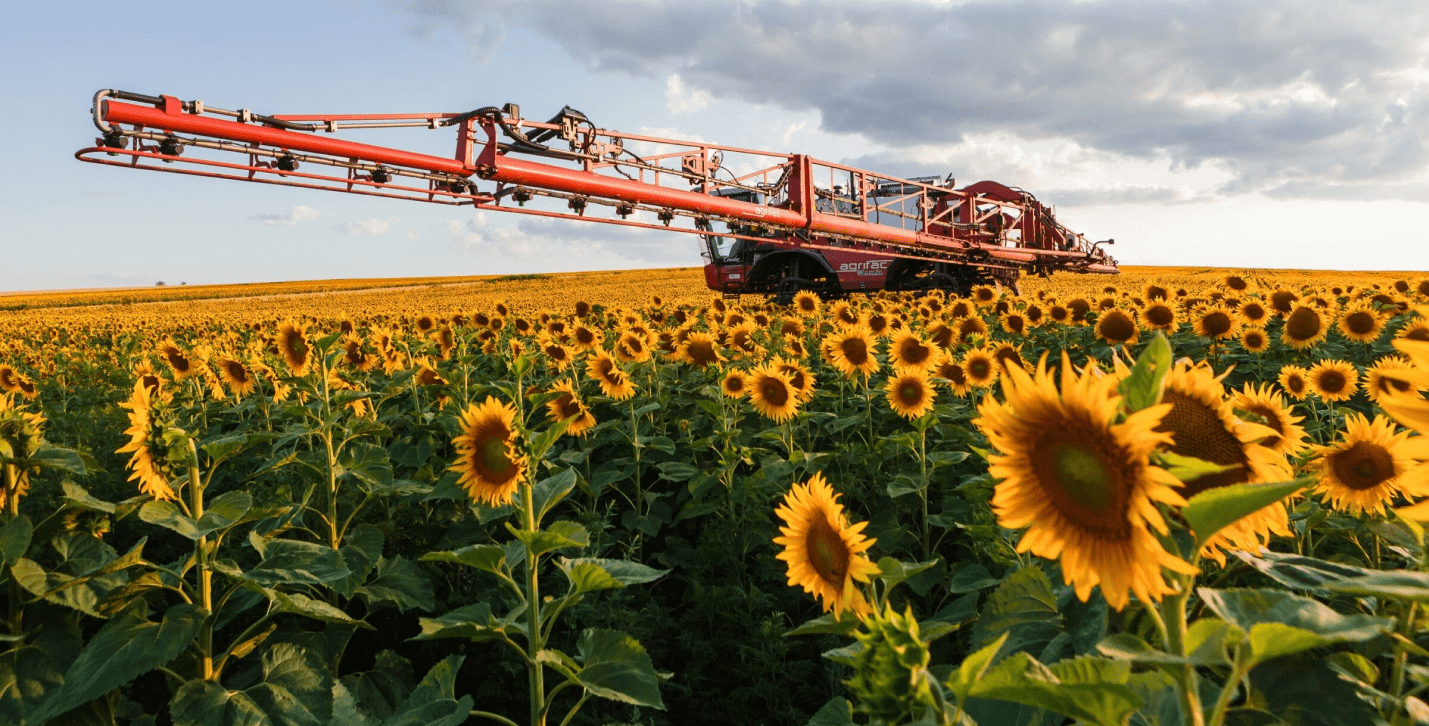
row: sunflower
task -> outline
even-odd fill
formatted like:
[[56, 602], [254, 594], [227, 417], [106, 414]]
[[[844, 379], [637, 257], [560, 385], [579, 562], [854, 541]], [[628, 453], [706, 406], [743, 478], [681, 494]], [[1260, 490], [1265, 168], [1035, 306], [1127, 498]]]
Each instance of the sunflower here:
[[568, 420], [571, 421], [563, 433], [567, 435], [583, 435], [597, 423], [594, 417], [579, 398], [572, 382], [567, 380], [561, 380], [554, 384], [549, 392], [560, 394], [546, 404], [548, 419], [554, 423]]
[[1378, 359], [1365, 373], [1364, 390], [1371, 401], [1379, 402], [1381, 397], [1399, 394], [1418, 393], [1429, 387], [1429, 371], [1424, 371], [1416, 367], [1406, 358], [1400, 355], [1390, 355]]
[[616, 400], [625, 400], [634, 395], [635, 385], [619, 367], [615, 360], [610, 357], [608, 353], [598, 350], [587, 359], [586, 366], [587, 375], [596, 381], [605, 395]]
[[1281, 334], [1281, 341], [1292, 348], [1298, 350], [1310, 348], [1325, 338], [1329, 328], [1320, 313], [1313, 307], [1300, 305], [1295, 307], [1287, 314]]
[[1405, 324], [1396, 334], [1396, 339], [1419, 341], [1429, 341], [1429, 320], [1421, 318], [1416, 318]]
[[921, 369], [925, 370], [933, 364], [937, 348], [924, 341], [911, 331], [905, 331], [895, 336], [889, 350], [890, 362], [896, 371], [902, 371], [908, 369]]
[[845, 608], [860, 616], [871, 610], [855, 582], [867, 583], [879, 569], [864, 553], [876, 542], [862, 534], [867, 522], [850, 525], [838, 497], [820, 474], [816, 474], [805, 484], [793, 486], [775, 512], [785, 524], [780, 527], [781, 536], [772, 541], [785, 549], [775, 556], [787, 563], [789, 586], [799, 586], [820, 600], [824, 611], [833, 610], [837, 620]]
[[820, 307], [820, 302], [818, 297], [812, 293], [807, 291], [801, 291], [796, 293], [793, 299], [793, 308], [801, 315], [805, 317], [810, 317], [818, 314]]
[[924, 328], [930, 342], [939, 347], [946, 349], [952, 347], [952, 341], [955, 331], [944, 322], [938, 322]]
[[1029, 326], [1033, 327], [1041, 325], [1045, 320], [1045, 313], [1039, 305], [1033, 304], [1027, 306], [1023, 313]]
[[290, 319], [280, 324], [277, 339], [279, 351], [293, 375], [300, 377], [306, 375], [312, 362], [311, 348], [306, 337], [307, 327]]
[[[7, 364], [0, 364], [0, 390], [9, 393], [15, 393], [19, 391], [18, 381], [20, 374], [11, 366]], [[148, 362], [142, 362], [141, 366], [148, 369]], [[152, 373], [152, 369], [148, 372]]]
[[1347, 339], [1362, 343], [1370, 343], [1378, 339], [1383, 331], [1386, 320], [1384, 315], [1373, 306], [1364, 302], [1360, 302], [1352, 305], [1345, 310], [1335, 325], [1342, 335]]
[[1184, 507], [1185, 501], [1171, 488], [1180, 484], [1168, 472], [1149, 463], [1150, 453], [1159, 445], [1170, 443], [1170, 437], [1153, 430], [1168, 406], [1153, 406], [1117, 420], [1121, 405], [1114, 377], [1076, 373], [1064, 352], [1060, 394], [1043, 358], [1034, 373], [1012, 368], [1002, 382], [1005, 403], [986, 397], [974, 422], [988, 438], [995, 453], [989, 456], [991, 474], [997, 481], [991, 504], [1000, 526], [1012, 529], [1029, 528], [1017, 543], [1017, 551], [1060, 560], [1064, 580], [1084, 603], [1098, 584], [1110, 606], [1119, 611], [1127, 605], [1131, 592], [1142, 602], [1153, 602], [1174, 591], [1162, 576], [1162, 567], [1193, 575], [1197, 570], [1165, 550], [1150, 529], [1164, 535], [1169, 531], [1155, 503]]
[[[134, 370], [134, 375], [152, 394], [156, 393], [165, 380], [156, 374], [148, 360], [141, 360]], [[6, 383], [5, 370], [9, 366], [0, 366], [0, 388], [10, 391], [10, 386]], [[9, 369], [10, 374], [14, 374], [13, 369]]]
[[470, 404], [460, 416], [461, 432], [452, 440], [456, 450], [456, 459], [449, 469], [459, 474], [458, 485], [465, 486], [471, 500], [494, 507], [509, 503], [526, 473], [527, 463], [516, 447], [517, 433], [513, 425], [517, 411], [509, 404], [504, 404], [489, 395], [482, 405]]
[[572, 344], [577, 350], [584, 351], [589, 351], [599, 346], [601, 342], [601, 336], [589, 327], [583, 324], [574, 326], [570, 334]]
[[1240, 341], [1243, 348], [1248, 352], [1256, 354], [1262, 353], [1269, 349], [1270, 345], [1270, 341], [1269, 336], [1263, 328], [1252, 326], [1248, 326], [1243, 328], [1240, 334]]
[[928, 379], [927, 374], [920, 370], [911, 369], [889, 378], [886, 387], [886, 399], [893, 410], [901, 416], [910, 420], [918, 419], [932, 409], [936, 394]]
[[999, 370], [1004, 369], [1009, 366], [1015, 366], [1021, 368], [1025, 368], [1026, 364], [1021, 354], [1020, 346], [1014, 344], [1009, 342], [1002, 342], [990, 351], [998, 366]]
[[1049, 306], [1047, 313], [1047, 319], [1056, 324], [1067, 325], [1071, 323], [1072, 311], [1069, 307], [1059, 304], [1054, 303]]
[[1023, 336], [1030, 324], [1027, 317], [1023, 313], [1015, 312], [1008, 312], [1003, 314], [999, 318], [999, 323], [1003, 331], [1014, 336]]
[[1300, 296], [1294, 292], [1284, 287], [1280, 287], [1273, 291], [1268, 299], [1271, 309], [1282, 316], [1287, 316], [1291, 314], [1294, 308], [1296, 302], [1300, 300]]
[[735, 398], [739, 398], [748, 394], [748, 387], [746, 377], [744, 373], [736, 369], [730, 369], [721, 381], [721, 391], [726, 397]]
[[[42, 429], [45, 419], [43, 414], [27, 412], [15, 406], [11, 396], [0, 394], [0, 455], [10, 458], [30, 458], [45, 444]], [[30, 471], [24, 467], [15, 467], [13, 478], [0, 487], [0, 509], [10, 509], [12, 504], [28, 493]]]
[[1308, 370], [1300, 366], [1286, 365], [1281, 368], [1277, 380], [1282, 389], [1292, 398], [1296, 400], [1303, 400], [1309, 392]]
[[1237, 312], [1242, 322], [1247, 325], [1254, 326], [1263, 326], [1270, 316], [1270, 310], [1257, 300], [1249, 300], [1244, 302], [1238, 307]]
[[777, 423], [781, 423], [790, 419], [796, 414], [800, 399], [799, 391], [792, 385], [790, 376], [770, 365], [756, 367], [749, 375], [746, 384], [751, 403], [757, 412]]
[[175, 381], [181, 381], [197, 373], [198, 371], [190, 356], [180, 349], [172, 338], [167, 338], [159, 344], [158, 351], [173, 372]]
[[253, 391], [255, 387], [255, 380], [243, 362], [235, 356], [221, 355], [217, 358], [219, 373], [222, 380], [236, 396], [241, 397]]
[[751, 324], [746, 324], [730, 329], [727, 344], [735, 352], [738, 357], [751, 358], [757, 359], [762, 357], [763, 349], [754, 338], [756, 328]]
[[999, 375], [999, 364], [996, 358], [983, 349], [971, 349], [965, 353], [960, 363], [969, 385], [976, 387], [990, 387]]
[[988, 327], [981, 317], [974, 316], [957, 319], [955, 324], [958, 343], [967, 343], [974, 337], [986, 339], [989, 333]]
[[972, 288], [971, 298], [973, 303], [979, 307], [985, 307], [990, 306], [996, 302], [998, 298], [998, 291], [992, 287], [987, 285], [979, 285]]
[[557, 372], [564, 372], [575, 361], [575, 351], [543, 333], [537, 340], [538, 348], [545, 358], [549, 366]]
[[1358, 389], [1359, 374], [1356, 368], [1348, 362], [1337, 360], [1322, 360], [1310, 368], [1306, 376], [1311, 391], [1326, 401], [1344, 401], [1352, 397]]
[[945, 352], [940, 355], [932, 371], [932, 375], [947, 382], [951, 394], [958, 397], [965, 397], [972, 391], [973, 386], [961, 364], [953, 355]]
[[876, 340], [867, 328], [859, 326], [845, 328], [826, 337], [823, 342], [824, 349], [828, 352], [828, 360], [844, 377], [852, 379], [857, 373], [867, 377], [879, 369], [880, 365], [876, 356]]
[[1238, 331], [1239, 320], [1228, 308], [1220, 304], [1207, 304], [1194, 309], [1191, 314], [1191, 321], [1195, 332], [1197, 336], [1214, 340], [1224, 340], [1235, 336]]
[[1378, 415], [1372, 421], [1357, 412], [1346, 416], [1344, 430], [1339, 441], [1329, 446], [1315, 446], [1310, 466], [1318, 470], [1319, 482], [1313, 491], [1324, 495], [1332, 508], [1353, 514], [1385, 514], [1385, 508], [1399, 495], [1422, 496], [1429, 493], [1426, 489], [1425, 476], [1418, 472], [1406, 476], [1417, 464], [1406, 444], [1410, 431], [1395, 433], [1394, 421]]
[[1238, 275], [1232, 274], [1223, 278], [1222, 283], [1227, 289], [1239, 292], [1247, 290], [1250, 284], [1242, 277]]
[[859, 316], [857, 310], [846, 301], [840, 301], [834, 305], [830, 316], [839, 323], [846, 325], [853, 325], [859, 323]]
[[720, 353], [718, 342], [714, 337], [707, 333], [693, 332], [688, 334], [676, 349], [675, 358], [693, 367], [704, 368], [727, 360]]
[[436, 321], [431, 315], [420, 315], [416, 321], [416, 326], [417, 332], [423, 335], [429, 334], [435, 329]]
[[795, 360], [786, 360], [781, 356], [776, 356], [770, 364], [778, 371], [789, 376], [791, 386], [796, 390], [800, 402], [808, 401], [812, 396], [815, 382], [814, 377], [810, 371]]
[[131, 438], [126, 445], [118, 449], [115, 453], [133, 453], [125, 469], [133, 470], [127, 481], [137, 480], [140, 491], [158, 500], [171, 500], [177, 497], [169, 482], [178, 478], [176, 474], [178, 463], [170, 461], [167, 449], [163, 447], [162, 438], [164, 427], [160, 420], [165, 412], [162, 410], [163, 396], [151, 396], [141, 381], [137, 381], [129, 399], [118, 405], [129, 410], [128, 417], [131, 426], [123, 432]]
[[[1235, 405], [1227, 396], [1223, 385], [1208, 366], [1183, 363], [1171, 367], [1166, 379], [1161, 402], [1172, 405], [1155, 429], [1172, 437], [1171, 452], [1230, 468], [1219, 473], [1202, 476], [1187, 483], [1183, 492], [1188, 498], [1207, 490], [1236, 484], [1277, 482], [1291, 478], [1291, 470], [1285, 458], [1259, 442], [1278, 436], [1272, 427], [1243, 421], [1235, 413]], [[1201, 554], [1224, 564], [1224, 552], [1236, 549], [1257, 552], [1272, 534], [1289, 535], [1288, 514], [1284, 502], [1275, 502], [1237, 521], [1211, 537]]]
[[439, 374], [430, 358], [423, 355], [412, 360], [418, 369], [412, 378], [414, 384], [418, 386], [437, 386], [446, 384], [447, 380]]
[[343, 355], [340, 360], [343, 364], [364, 372], [371, 370], [376, 364], [377, 360], [376, 356], [366, 350], [364, 338], [354, 331], [345, 334], [342, 343]]
[[1111, 345], [1120, 344], [1124, 346], [1135, 344], [1140, 334], [1140, 330], [1135, 319], [1127, 313], [1118, 309], [1109, 309], [1101, 313], [1098, 317], [1094, 330], [1096, 336]]
[[1300, 452], [1305, 446], [1306, 432], [1298, 424], [1304, 417], [1295, 416], [1291, 407], [1279, 393], [1275, 392], [1269, 383], [1258, 386], [1248, 382], [1244, 388], [1232, 395], [1232, 402], [1235, 412], [1247, 420], [1264, 424], [1275, 432], [1276, 436], [1267, 438], [1260, 443], [1281, 455], [1292, 456]]

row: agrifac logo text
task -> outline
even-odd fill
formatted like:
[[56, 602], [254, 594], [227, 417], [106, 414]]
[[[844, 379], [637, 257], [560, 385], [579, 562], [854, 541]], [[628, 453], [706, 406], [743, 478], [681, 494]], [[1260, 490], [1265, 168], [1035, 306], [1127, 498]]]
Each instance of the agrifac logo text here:
[[862, 262], [840, 264], [839, 273], [856, 273], [860, 275], [877, 275], [886, 273], [887, 268], [891, 265], [892, 260], [870, 260]]

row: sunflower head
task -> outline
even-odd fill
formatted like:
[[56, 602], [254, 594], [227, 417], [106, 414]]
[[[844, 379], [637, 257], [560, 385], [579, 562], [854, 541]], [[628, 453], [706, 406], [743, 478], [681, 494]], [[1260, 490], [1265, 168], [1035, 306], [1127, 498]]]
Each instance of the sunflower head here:
[[1326, 337], [1328, 326], [1319, 311], [1314, 306], [1297, 305], [1285, 316], [1285, 323], [1281, 333], [1281, 341], [1295, 350], [1302, 350], [1312, 347]]
[[914, 420], [920, 418], [932, 409], [936, 394], [925, 372], [915, 369], [910, 369], [889, 378], [886, 387], [886, 399], [893, 410], [905, 419]]
[[1277, 379], [1280, 386], [1293, 400], [1304, 400], [1310, 391], [1308, 376], [1308, 370], [1299, 366], [1287, 365], [1282, 367]]
[[747, 376], [740, 370], [731, 368], [722, 379], [721, 384], [721, 390], [724, 396], [731, 398], [739, 398], [748, 394]]
[[1346, 416], [1344, 430], [1339, 441], [1329, 446], [1317, 446], [1310, 466], [1318, 468], [1319, 482], [1313, 491], [1323, 494], [1334, 509], [1355, 514], [1385, 514], [1385, 508], [1402, 494], [1421, 496], [1429, 492], [1424, 490], [1423, 476], [1404, 476], [1417, 464], [1404, 442], [1409, 438], [1409, 431], [1396, 433], [1393, 421], [1380, 415], [1371, 420], [1356, 412]]
[[811, 317], [818, 314], [820, 307], [820, 299], [814, 294], [807, 291], [800, 291], [793, 297], [793, 309], [801, 315], [805, 317]]
[[1269, 349], [1270, 345], [1270, 341], [1269, 336], [1263, 328], [1253, 326], [1249, 326], [1242, 329], [1240, 337], [1240, 342], [1247, 352], [1258, 354], [1262, 353]]
[[277, 337], [277, 344], [281, 355], [294, 376], [302, 376], [306, 375], [311, 365], [313, 357], [310, 344], [306, 336], [307, 330], [306, 326], [290, 319], [280, 324]]
[[855, 583], [867, 583], [879, 569], [864, 553], [876, 542], [862, 534], [867, 522], [850, 525], [837, 495], [820, 474], [815, 474], [807, 483], [794, 486], [775, 512], [784, 523], [780, 528], [781, 536], [772, 540], [785, 548], [775, 557], [787, 563], [789, 585], [800, 587], [820, 600], [824, 611], [832, 610], [837, 619], [845, 609], [861, 615], [869, 612], [869, 605]]
[[217, 359], [220, 378], [233, 392], [237, 396], [241, 397], [253, 391], [255, 386], [254, 377], [242, 360], [235, 356], [221, 355]]
[[197, 373], [197, 368], [191, 357], [177, 345], [173, 338], [167, 338], [159, 344], [158, 351], [173, 372], [175, 380], [183, 380]]
[[603, 351], [597, 351], [587, 359], [586, 364], [587, 375], [596, 381], [604, 394], [617, 400], [626, 400], [635, 394], [635, 385], [611, 356]]
[[460, 417], [461, 432], [452, 440], [456, 450], [456, 459], [449, 469], [459, 474], [458, 484], [466, 488], [471, 499], [494, 507], [510, 502], [527, 470], [526, 458], [517, 449], [518, 434], [513, 424], [517, 411], [509, 404], [504, 404], [489, 395], [482, 405], [470, 404]]
[[914, 369], [926, 370], [935, 362], [936, 348], [909, 330], [895, 335], [889, 350], [889, 359], [896, 370]]
[[176, 456], [169, 451], [175, 438], [169, 435], [173, 416], [167, 404], [167, 397], [161, 393], [152, 396], [141, 380], [137, 381], [128, 401], [120, 403], [120, 407], [128, 409], [129, 428], [124, 432], [131, 440], [115, 453], [133, 453], [126, 467], [133, 472], [128, 479], [137, 482], [140, 491], [159, 500], [170, 500], [177, 497], [170, 482], [179, 480], [184, 459], [181, 452]]
[[1296, 454], [1305, 447], [1306, 432], [1299, 424], [1304, 418], [1296, 415], [1281, 394], [1275, 391], [1270, 383], [1260, 384], [1247, 383], [1242, 390], [1231, 396], [1235, 412], [1245, 420], [1266, 425], [1276, 434], [1261, 441], [1263, 445], [1282, 455], [1290, 456]]
[[840, 373], [848, 379], [860, 374], [866, 377], [877, 371], [880, 365], [877, 359], [876, 339], [870, 330], [862, 326], [845, 328], [826, 337], [823, 344], [829, 360]]
[[991, 475], [998, 480], [991, 504], [1001, 526], [1013, 529], [1027, 528], [1016, 550], [1061, 561], [1064, 580], [1084, 602], [1098, 585], [1112, 608], [1122, 610], [1133, 594], [1144, 602], [1154, 602], [1174, 591], [1164, 580], [1162, 567], [1189, 574], [1197, 570], [1165, 550], [1151, 530], [1164, 534], [1169, 530], [1155, 504], [1185, 505], [1173, 488], [1180, 483], [1149, 461], [1153, 449], [1170, 442], [1170, 436], [1154, 430], [1169, 407], [1157, 405], [1124, 416], [1116, 377], [1076, 372], [1064, 352], [1060, 392], [1043, 359], [1033, 373], [1010, 368], [1002, 380], [1003, 402], [986, 397], [974, 422], [988, 438], [996, 453], [989, 457]]
[[1382, 313], [1371, 304], [1362, 301], [1349, 306], [1342, 314], [1336, 324], [1339, 331], [1347, 340], [1363, 343], [1371, 343], [1378, 339], [1383, 331], [1386, 318]]
[[548, 391], [558, 395], [546, 404], [548, 417], [551, 422], [556, 423], [569, 420], [569, 424], [563, 434], [575, 436], [584, 436], [596, 423], [595, 418], [580, 399], [572, 382], [568, 380], [560, 380]]
[[933, 370], [934, 376], [945, 381], [953, 395], [959, 397], [965, 397], [972, 391], [973, 386], [960, 362], [951, 354], [943, 352]]
[[1193, 328], [1198, 336], [1214, 340], [1222, 340], [1234, 337], [1240, 324], [1239, 320], [1231, 310], [1222, 304], [1206, 304], [1192, 311], [1191, 318]]
[[726, 360], [720, 352], [720, 347], [715, 337], [707, 333], [691, 332], [678, 346], [676, 350], [676, 358], [689, 365], [702, 369], [722, 362]]
[[961, 360], [961, 367], [969, 384], [974, 387], [990, 387], [998, 377], [1000, 373], [1000, 366], [997, 359], [986, 350], [974, 348], [966, 352]]
[[794, 417], [801, 399], [799, 389], [792, 384], [791, 376], [773, 365], [765, 364], [752, 370], [745, 381], [751, 404], [758, 413], [777, 423], [782, 423]]
[[1099, 315], [1094, 329], [1096, 336], [1111, 345], [1133, 345], [1139, 337], [1140, 330], [1135, 319], [1128, 313], [1119, 309], [1114, 308], [1105, 310]]
[[1359, 375], [1355, 366], [1345, 361], [1327, 359], [1319, 362], [1312, 366], [1306, 375], [1310, 390], [1322, 399], [1329, 401], [1346, 401], [1355, 394], [1358, 388]]

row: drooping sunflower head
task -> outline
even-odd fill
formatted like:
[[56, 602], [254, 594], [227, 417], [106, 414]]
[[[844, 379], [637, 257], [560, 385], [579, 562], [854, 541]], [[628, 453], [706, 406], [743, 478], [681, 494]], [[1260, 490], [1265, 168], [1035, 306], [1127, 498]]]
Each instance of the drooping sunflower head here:
[[1328, 326], [1320, 312], [1313, 306], [1297, 305], [1285, 316], [1285, 323], [1281, 333], [1282, 342], [1297, 350], [1308, 349], [1324, 339], [1328, 331]]
[[913, 369], [921, 369], [925, 370], [933, 364], [937, 350], [934, 346], [920, 338], [910, 330], [895, 335], [889, 350], [890, 362], [896, 370]]
[[412, 360], [417, 366], [417, 370], [413, 377], [413, 383], [418, 386], [438, 386], [447, 384], [447, 380], [439, 374], [432, 360], [424, 355]]
[[1355, 366], [1345, 361], [1327, 359], [1319, 362], [1310, 368], [1306, 376], [1311, 391], [1321, 398], [1328, 401], [1344, 401], [1352, 397], [1358, 390], [1359, 375]]
[[142, 381], [137, 381], [128, 401], [120, 403], [120, 407], [128, 409], [129, 428], [124, 432], [131, 439], [115, 453], [133, 453], [125, 468], [132, 471], [128, 481], [137, 481], [140, 491], [159, 500], [171, 500], [177, 497], [169, 482], [177, 480], [181, 462], [171, 456], [164, 439], [165, 423], [170, 417], [164, 394], [151, 395]]
[[1095, 327], [1095, 335], [1109, 344], [1133, 345], [1139, 337], [1140, 330], [1135, 319], [1128, 313], [1119, 309], [1112, 308], [1103, 311], [1098, 317]]
[[310, 345], [306, 336], [307, 329], [305, 325], [290, 319], [280, 324], [277, 337], [277, 343], [280, 354], [294, 376], [300, 377], [306, 375], [312, 362], [313, 357]]
[[913, 420], [920, 418], [932, 409], [936, 394], [925, 372], [915, 369], [910, 369], [890, 377], [885, 388], [887, 401], [895, 412], [906, 419]]
[[178, 346], [172, 338], [167, 338], [160, 343], [157, 351], [171, 369], [176, 381], [185, 379], [196, 374], [198, 370], [190, 356]]
[[1168, 406], [1153, 406], [1126, 416], [1118, 423], [1121, 405], [1114, 377], [1076, 372], [1064, 353], [1060, 392], [1043, 359], [1034, 373], [1012, 368], [1001, 381], [1005, 402], [986, 397], [974, 422], [991, 442], [990, 473], [997, 481], [991, 505], [1001, 527], [1027, 530], [1017, 543], [1017, 550], [1061, 561], [1064, 580], [1084, 602], [1099, 585], [1108, 603], [1116, 610], [1124, 609], [1132, 594], [1144, 602], [1155, 602], [1173, 591], [1162, 575], [1163, 566], [1185, 574], [1197, 571], [1165, 550], [1149, 529], [1163, 534], [1169, 531], [1155, 503], [1182, 506], [1185, 501], [1171, 488], [1179, 483], [1165, 471], [1149, 463], [1150, 453], [1171, 438], [1154, 430]]
[[1314, 446], [1315, 456], [1310, 465], [1318, 470], [1319, 482], [1313, 491], [1323, 494], [1334, 509], [1355, 514], [1385, 514], [1385, 508], [1401, 494], [1420, 496], [1426, 494], [1424, 476], [1418, 474], [1407, 476], [1417, 463], [1410, 455], [1410, 447], [1404, 445], [1409, 436], [1409, 431], [1396, 433], [1394, 421], [1378, 415], [1372, 421], [1357, 412], [1346, 416], [1344, 430], [1339, 441], [1329, 446]]
[[751, 371], [746, 380], [746, 385], [751, 404], [758, 413], [777, 423], [781, 423], [790, 419], [796, 414], [801, 399], [798, 389], [794, 387], [788, 374], [771, 365], [762, 365]]
[[815, 474], [808, 482], [792, 488], [775, 512], [783, 522], [780, 536], [772, 540], [785, 548], [775, 557], [787, 563], [789, 586], [798, 586], [819, 599], [825, 612], [832, 610], [837, 619], [846, 609], [860, 615], [869, 612], [869, 605], [855, 583], [867, 583], [879, 567], [864, 554], [876, 542], [862, 534], [868, 523], [850, 524], [837, 495], [820, 474]]
[[1293, 400], [1304, 400], [1310, 391], [1308, 377], [1308, 370], [1300, 366], [1286, 365], [1281, 368], [1277, 381], [1281, 387]]
[[569, 424], [563, 434], [582, 437], [596, 424], [596, 420], [580, 399], [572, 382], [568, 380], [561, 380], [553, 385], [549, 392], [559, 394], [546, 404], [548, 419], [553, 423], [569, 420]]
[[470, 404], [460, 417], [461, 432], [452, 440], [456, 450], [456, 458], [450, 469], [459, 475], [458, 484], [466, 488], [471, 499], [494, 507], [509, 503], [526, 473], [527, 465], [526, 458], [517, 449], [518, 434], [513, 424], [517, 412], [512, 406], [500, 402], [489, 395], [482, 405]]
[[744, 373], [737, 369], [732, 368], [726, 374], [721, 382], [721, 390], [724, 396], [731, 398], [738, 398], [743, 397], [748, 394], [748, 389], [746, 377]]
[[610, 355], [603, 351], [598, 350], [589, 357], [586, 362], [586, 370], [589, 377], [595, 380], [605, 395], [617, 400], [625, 400], [634, 395], [635, 385]]
[[221, 379], [235, 395], [240, 397], [246, 395], [254, 390], [255, 386], [254, 378], [243, 361], [236, 356], [222, 355], [217, 358], [217, 365]]
[[575, 352], [558, 341], [543, 334], [538, 339], [537, 344], [549, 367], [559, 372], [565, 371], [575, 360]]

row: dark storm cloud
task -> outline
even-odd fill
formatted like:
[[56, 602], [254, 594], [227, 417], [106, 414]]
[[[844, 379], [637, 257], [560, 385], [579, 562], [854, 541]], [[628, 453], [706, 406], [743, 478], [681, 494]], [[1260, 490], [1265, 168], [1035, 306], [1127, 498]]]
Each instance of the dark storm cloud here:
[[530, 0], [517, 4], [422, 1], [417, 26], [454, 28], [468, 37], [495, 38], [501, 28], [517, 23], [554, 40], [594, 72], [611, 71], [658, 79], [677, 72], [687, 86], [726, 98], [819, 112], [826, 131], [856, 133], [891, 147], [959, 142], [965, 134], [1005, 131], [1027, 139], [1066, 138], [1093, 149], [1140, 158], [1168, 158], [1189, 168], [1209, 159], [1226, 164], [1235, 176], [1221, 191], [1234, 194], [1267, 189], [1338, 189], [1353, 199], [1360, 184], [1380, 186], [1408, 179], [1429, 167], [1429, 4], [1421, 2], [1327, 2], [1215, 0], [1172, 2], [1018, 0], [940, 4], [921, 2], [696, 3], [668, 0], [582, 2]]

